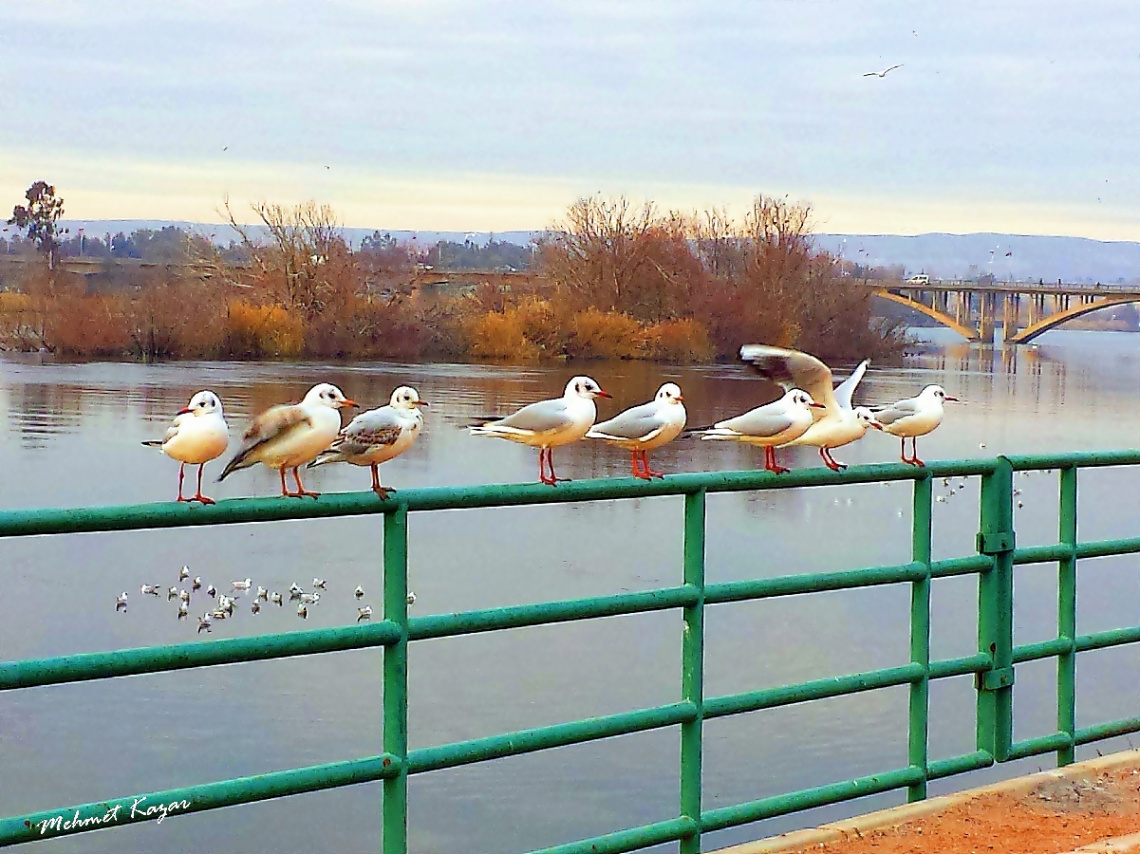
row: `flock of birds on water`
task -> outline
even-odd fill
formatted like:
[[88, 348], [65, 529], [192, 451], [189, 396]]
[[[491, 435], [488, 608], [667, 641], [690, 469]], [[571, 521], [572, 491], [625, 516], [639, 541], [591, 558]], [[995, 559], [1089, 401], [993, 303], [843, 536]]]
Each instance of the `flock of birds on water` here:
[[[552, 449], [584, 439], [597, 439], [631, 452], [631, 475], [646, 480], [665, 476], [650, 467], [649, 453], [680, 437], [737, 442], [764, 448], [764, 469], [779, 475], [789, 470], [778, 463], [775, 450], [788, 446], [815, 446], [824, 464], [836, 472], [846, 467], [831, 452], [860, 439], [872, 428], [900, 439], [902, 462], [921, 467], [916, 439], [935, 430], [943, 420], [943, 403], [956, 400], [937, 385], [927, 385], [917, 396], [875, 409], [853, 405], [854, 393], [870, 362], [866, 359], [840, 384], [834, 387], [831, 369], [811, 354], [765, 345], [746, 345], [739, 350], [741, 359], [786, 390], [781, 398], [708, 426], [686, 430], [687, 416], [680, 387], [671, 381], [662, 385], [653, 399], [597, 424], [595, 399], [612, 397], [587, 375], [571, 378], [561, 397], [532, 403], [505, 417], [485, 418], [467, 427], [472, 435], [496, 437], [538, 448], [539, 481], [552, 486], [568, 479], [556, 475]], [[279, 472], [282, 497], [317, 497], [319, 493], [304, 488], [300, 469], [338, 462], [371, 468], [372, 490], [385, 501], [395, 489], [381, 485], [378, 466], [410, 449], [422, 430], [424, 401], [413, 386], [396, 387], [387, 405], [359, 414], [342, 427], [339, 409], [357, 405], [333, 384], [314, 385], [300, 403], [275, 405], [253, 418], [235, 455], [227, 463], [217, 481], [259, 463]], [[202, 492], [203, 468], [229, 448], [229, 432], [219, 397], [209, 390], [197, 392], [177, 414], [162, 440], [145, 441], [179, 462], [177, 502], [216, 503]], [[199, 620], [198, 632], [211, 631], [212, 622], [233, 616], [237, 597], [251, 590], [250, 578], [233, 582], [229, 593], [219, 594], [212, 584], [204, 590], [216, 603]], [[288, 590], [289, 602], [298, 601], [297, 616], [307, 618], [309, 608], [318, 604], [327, 582], [315, 577], [311, 594], [295, 583]], [[201, 578], [194, 577], [189, 589], [167, 588], [167, 601], [178, 599], [178, 619], [188, 617], [191, 594], [202, 588]], [[262, 604], [284, 606], [284, 595], [258, 585], [249, 611], [259, 614]], [[191, 497], [182, 495], [186, 465], [198, 465], [197, 490]], [[143, 584], [141, 595], [162, 596], [161, 586]], [[372, 618], [372, 607], [358, 607], [357, 622]], [[943, 479], [949, 497], [966, 486]], [[128, 594], [124, 591], [117, 601], [116, 610], [126, 610]], [[180, 583], [191, 576], [187, 566], [179, 574]], [[353, 593], [359, 604], [365, 593], [359, 586]], [[288, 488], [287, 472], [291, 473], [295, 489]]]
[[[309, 609], [321, 603], [323, 590], [327, 594], [327, 580], [314, 576], [310, 593], [294, 582], [288, 589], [288, 599], [281, 593], [259, 585], [255, 588], [250, 578], [233, 581], [228, 593], [222, 593], [211, 583], [204, 584], [200, 576], [193, 577], [189, 566], [184, 565], [178, 573], [178, 583], [188, 586], [170, 586], [165, 590], [167, 602], [178, 599], [177, 618], [180, 622], [188, 617], [192, 598], [197, 594], [207, 596], [214, 601], [198, 619], [197, 633], [212, 631], [215, 622], [233, 618], [236, 612], [239, 598], [244, 594], [253, 594], [249, 609], [251, 614], [258, 615], [265, 606], [276, 605], [283, 609], [286, 603], [299, 602], [296, 611], [298, 617], [308, 619]], [[374, 612], [371, 605], [362, 603], [366, 595], [363, 587], [357, 586], [353, 592], [357, 607], [357, 622], [371, 620]], [[163, 591], [161, 584], [144, 584], [140, 585], [140, 595], [161, 598]], [[127, 611], [130, 593], [124, 591], [116, 598], [116, 611]], [[413, 605], [416, 600], [415, 592], [408, 591], [406, 604]]]

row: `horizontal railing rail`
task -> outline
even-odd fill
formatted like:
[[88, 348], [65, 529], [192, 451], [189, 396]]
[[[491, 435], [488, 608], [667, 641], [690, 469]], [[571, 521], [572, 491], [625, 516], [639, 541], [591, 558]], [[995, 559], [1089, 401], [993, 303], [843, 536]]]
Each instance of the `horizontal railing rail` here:
[[[1140, 730], [1140, 716], [1076, 727], [1076, 654], [1140, 642], [1140, 625], [1076, 634], [1076, 569], [1079, 559], [1140, 553], [1140, 536], [1092, 541], [1077, 540], [1077, 471], [1082, 468], [1140, 465], [1140, 450], [934, 462], [922, 469], [898, 464], [863, 466], [839, 472], [811, 468], [777, 476], [764, 472], [681, 474], [650, 482], [626, 478], [568, 483], [555, 487], [527, 484], [401, 490], [394, 499], [380, 500], [373, 493], [325, 494], [319, 500], [235, 499], [204, 507], [174, 504], [0, 511], [0, 538], [313, 519], [381, 513], [384, 526], [384, 618], [369, 624], [45, 658], [0, 662], [0, 691], [377, 647], [384, 657], [383, 754], [370, 757], [197, 785], [0, 819], [0, 846], [367, 782], [382, 781], [383, 852], [407, 852], [407, 776], [644, 731], [677, 728], [681, 740], [678, 817], [552, 848], [546, 852], [625, 852], [678, 840], [683, 854], [698, 852], [705, 833], [891, 790], [906, 789], [909, 801], [925, 797], [928, 782], [1029, 756], [1055, 752], [1059, 764], [1072, 763], [1076, 746]], [[682, 612], [681, 697], [669, 704], [430, 747], [407, 749], [407, 646], [409, 642], [668, 610]], [[683, 579], [678, 587], [410, 618], [407, 613], [407, 516], [411, 512], [653, 497], [684, 497]], [[903, 564], [715, 583], [705, 583], [705, 501], [709, 493], [875, 483], [886, 481], [913, 482], [912, 561]], [[900, 686], [909, 689], [908, 765], [859, 778], [709, 810], [701, 802], [703, 721]], [[719, 696], [704, 695], [704, 612], [721, 604], [897, 584], [911, 586], [909, 661], [896, 666]], [[942, 560], [931, 559], [932, 480], [952, 476], [979, 477], [981, 484], [977, 554]], [[978, 577], [978, 652], [942, 661], [930, 657], [931, 580], [969, 575]], [[967, 675], [975, 677], [976, 749], [960, 756], [928, 757], [929, 681]], [[1058, 565], [1058, 637], [1020, 645], [1013, 644], [1013, 567], [1048, 563]], [[1013, 472], [1056, 469], [1059, 477], [1059, 542], [1018, 548], [1013, 523]], [[1052, 658], [1057, 660], [1057, 731], [1014, 742], [1012, 694], [1017, 665]]]

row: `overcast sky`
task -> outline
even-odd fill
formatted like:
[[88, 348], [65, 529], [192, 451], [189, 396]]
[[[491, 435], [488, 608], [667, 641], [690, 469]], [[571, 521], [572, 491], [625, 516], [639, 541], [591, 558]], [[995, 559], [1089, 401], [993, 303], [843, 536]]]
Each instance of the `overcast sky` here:
[[[130, 0], [15, 2], [0, 3], [0, 210], [8, 211], [34, 179], [52, 181], [67, 202], [67, 218], [146, 218], [213, 221], [225, 196], [242, 212], [250, 200], [327, 202], [351, 226], [420, 229], [495, 230], [543, 228], [578, 196], [599, 192], [688, 209], [724, 205], [740, 212], [759, 191], [812, 203], [821, 232], [891, 233], [992, 231], [1140, 240], [1140, 16], [1135, 2], [740, 2], [434, 2], [427, 0], [161, 2]], [[863, 76], [899, 63], [885, 78]]]

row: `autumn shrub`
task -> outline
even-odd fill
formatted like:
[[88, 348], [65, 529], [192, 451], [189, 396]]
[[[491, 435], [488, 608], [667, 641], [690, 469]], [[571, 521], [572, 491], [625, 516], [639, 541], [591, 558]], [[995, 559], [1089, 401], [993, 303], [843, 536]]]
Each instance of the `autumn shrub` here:
[[538, 346], [526, 337], [524, 313], [518, 308], [510, 308], [502, 312], [491, 312], [473, 317], [465, 329], [469, 353], [477, 358], [517, 361], [533, 361], [539, 358], [541, 352]]
[[605, 312], [592, 307], [574, 315], [571, 324], [571, 337], [566, 349], [569, 355], [579, 358], [606, 359], [634, 359], [643, 355], [641, 344], [642, 338], [640, 324], [630, 316], [620, 313]]
[[53, 345], [55, 352], [71, 356], [122, 356], [130, 350], [131, 334], [123, 304], [126, 299], [116, 296], [85, 296], [71, 294], [58, 298], [57, 306], [47, 325], [46, 337]]
[[690, 318], [675, 320], [668, 320], [647, 326], [642, 332], [643, 347], [646, 357], [655, 360], [678, 363], [710, 361], [715, 354], [715, 349], [711, 341], [707, 330], [700, 322]]
[[240, 358], [295, 357], [301, 354], [304, 346], [304, 326], [302, 320], [280, 306], [261, 306], [238, 299], [229, 301], [226, 323], [226, 348], [229, 355]]

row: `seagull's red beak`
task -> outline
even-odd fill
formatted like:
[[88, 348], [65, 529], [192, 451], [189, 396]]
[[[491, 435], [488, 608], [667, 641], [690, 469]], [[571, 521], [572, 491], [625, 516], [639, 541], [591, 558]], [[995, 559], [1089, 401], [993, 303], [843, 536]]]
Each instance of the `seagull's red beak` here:
[[191, 414], [193, 410], [188, 407], [184, 407], [178, 411], [177, 415], [187, 414]]
[[884, 426], [876, 421], [871, 423], [871, 426], [880, 431], [884, 431]]
[[946, 395], [944, 398], [945, 401], [954, 402], [959, 402], [959, 399], [955, 397]]
[[342, 409], [346, 407], [351, 408], [355, 408], [359, 405], [355, 401], [346, 398], [340, 405]]
[[827, 408], [824, 404], [813, 401], [807, 405], [812, 408], [825, 409]]
[[599, 390], [596, 394], [596, 396], [608, 399], [612, 399], [612, 395], [604, 390]]
[[421, 399], [416, 401], [416, 405], [419, 406], [429, 406], [428, 402], [425, 401]]
[[682, 395], [677, 395], [675, 399], [675, 400], [679, 402], [683, 402], [684, 399]]

